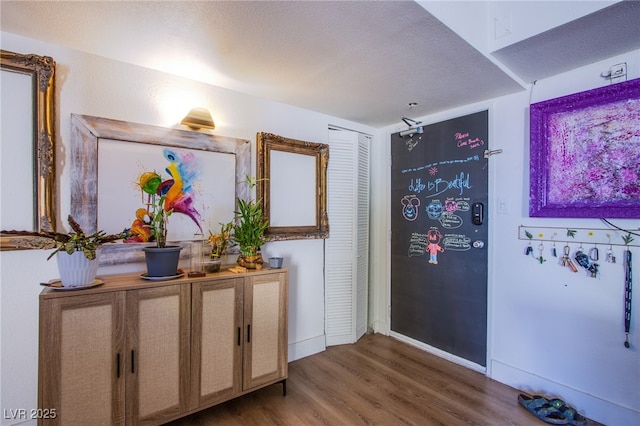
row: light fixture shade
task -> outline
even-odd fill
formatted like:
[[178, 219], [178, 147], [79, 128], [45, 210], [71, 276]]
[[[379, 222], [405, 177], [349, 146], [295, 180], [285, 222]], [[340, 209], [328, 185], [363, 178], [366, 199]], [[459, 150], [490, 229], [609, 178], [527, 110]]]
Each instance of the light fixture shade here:
[[215, 129], [215, 125], [210, 113], [207, 109], [203, 108], [193, 108], [182, 120], [180, 123], [181, 124], [197, 130], [202, 128], [209, 129]]

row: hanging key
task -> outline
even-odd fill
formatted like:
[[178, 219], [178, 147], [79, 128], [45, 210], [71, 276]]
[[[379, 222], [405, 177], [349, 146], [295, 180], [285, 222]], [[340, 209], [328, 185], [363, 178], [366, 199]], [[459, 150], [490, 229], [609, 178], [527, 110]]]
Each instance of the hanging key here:
[[577, 268], [573, 262], [570, 257], [570, 248], [568, 245], [564, 247], [564, 253], [561, 261], [561, 265], [569, 267], [573, 272], [578, 272]]
[[570, 251], [570, 247], [568, 245], [564, 247], [563, 256], [561, 257], [560, 264], [563, 266], [568, 266], [568, 262], [570, 261], [569, 255]]

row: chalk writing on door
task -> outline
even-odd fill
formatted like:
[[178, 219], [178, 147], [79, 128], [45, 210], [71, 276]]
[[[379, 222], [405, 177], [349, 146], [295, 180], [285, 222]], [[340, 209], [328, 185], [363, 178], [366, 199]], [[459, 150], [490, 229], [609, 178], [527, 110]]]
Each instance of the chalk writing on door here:
[[473, 137], [468, 133], [456, 132], [454, 135], [454, 139], [456, 142], [458, 148], [466, 147], [470, 149], [473, 149], [481, 147], [485, 145], [485, 141], [478, 137]]

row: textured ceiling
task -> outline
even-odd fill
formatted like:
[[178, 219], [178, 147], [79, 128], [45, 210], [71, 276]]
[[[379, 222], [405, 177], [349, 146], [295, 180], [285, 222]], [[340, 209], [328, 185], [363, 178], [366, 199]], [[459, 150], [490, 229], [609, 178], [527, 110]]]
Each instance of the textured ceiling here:
[[[154, 1], [40, 2], [3, 0], [0, 4], [2, 30], [47, 41], [90, 53], [174, 74], [376, 127], [399, 123], [401, 115], [420, 116], [520, 91], [523, 87], [508, 74], [420, 6], [412, 1], [331, 1], [327, 2], [245, 1]], [[508, 65], [520, 80], [529, 82], [567, 66], [574, 68], [593, 61], [595, 55], [602, 59], [619, 53], [612, 46], [590, 50], [569, 64], [567, 52], [574, 52], [573, 44], [594, 34], [581, 34], [581, 24], [556, 33], [542, 34], [496, 52], [496, 58]], [[640, 2], [618, 13], [613, 7], [608, 13], [616, 19], [622, 14], [637, 18]], [[639, 38], [622, 46], [628, 51], [639, 47]], [[558, 34], [563, 36], [563, 47], [553, 43]], [[417, 102], [418, 106], [408, 109], [409, 102]]]
[[640, 1], [622, 1], [614, 5], [509, 46], [492, 53], [496, 58], [524, 81], [530, 82], [564, 72], [617, 55], [640, 49]]

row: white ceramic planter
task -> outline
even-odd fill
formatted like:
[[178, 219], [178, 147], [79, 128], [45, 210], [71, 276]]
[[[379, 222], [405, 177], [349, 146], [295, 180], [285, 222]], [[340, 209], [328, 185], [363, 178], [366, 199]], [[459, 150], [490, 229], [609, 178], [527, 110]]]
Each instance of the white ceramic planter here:
[[82, 251], [77, 251], [70, 255], [63, 251], [57, 253], [56, 256], [61, 280], [63, 287], [80, 287], [90, 285], [94, 282], [99, 264], [100, 251], [98, 249], [95, 260], [88, 260]]

